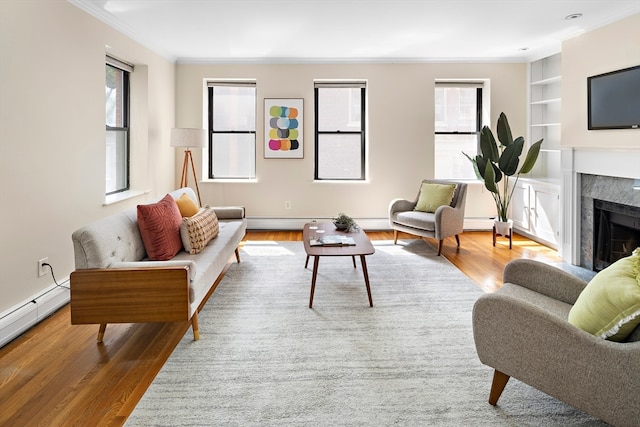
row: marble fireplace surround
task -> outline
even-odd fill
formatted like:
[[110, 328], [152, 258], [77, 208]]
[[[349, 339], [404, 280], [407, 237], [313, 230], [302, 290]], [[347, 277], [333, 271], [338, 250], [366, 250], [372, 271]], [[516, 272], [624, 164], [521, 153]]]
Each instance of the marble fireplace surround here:
[[566, 262], [591, 270], [593, 266], [593, 200], [597, 199], [631, 206], [640, 207], [640, 189], [634, 189], [634, 184], [639, 184], [635, 181], [640, 179], [640, 144], [638, 149], [616, 149], [612, 150], [592, 149], [565, 149], [562, 154], [563, 176], [562, 184], [564, 213], [562, 224], [563, 229], [562, 256]]

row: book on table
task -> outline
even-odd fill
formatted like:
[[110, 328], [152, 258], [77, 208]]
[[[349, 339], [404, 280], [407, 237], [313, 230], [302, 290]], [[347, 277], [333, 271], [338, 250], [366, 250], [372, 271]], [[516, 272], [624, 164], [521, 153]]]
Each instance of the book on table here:
[[355, 245], [355, 241], [352, 237], [339, 235], [329, 235], [325, 236], [312, 237], [310, 240], [310, 246], [351, 246]]

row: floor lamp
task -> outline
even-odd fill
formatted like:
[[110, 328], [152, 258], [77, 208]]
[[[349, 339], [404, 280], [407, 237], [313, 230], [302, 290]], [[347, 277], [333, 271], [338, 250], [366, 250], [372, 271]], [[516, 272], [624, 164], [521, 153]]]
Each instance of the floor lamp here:
[[201, 129], [185, 128], [173, 128], [171, 131], [170, 143], [172, 147], [185, 147], [183, 165], [181, 177], [180, 188], [187, 186], [188, 180], [188, 170], [190, 165], [194, 178], [199, 205], [202, 206], [198, 184], [197, 174], [195, 168], [192, 155], [190, 148], [194, 148], [203, 147], [204, 145], [206, 134], [205, 130]]

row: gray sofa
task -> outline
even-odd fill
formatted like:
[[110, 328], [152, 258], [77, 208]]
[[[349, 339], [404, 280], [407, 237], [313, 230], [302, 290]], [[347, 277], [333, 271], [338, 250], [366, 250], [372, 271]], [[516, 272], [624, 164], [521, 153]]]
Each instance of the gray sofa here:
[[[173, 259], [166, 261], [148, 261], [137, 222], [137, 208], [132, 208], [91, 223], [75, 231], [72, 235], [76, 269], [70, 277], [71, 297], [71, 324], [100, 324], [98, 342], [102, 341], [107, 323], [129, 323], [191, 321], [195, 340], [199, 339], [199, 331], [197, 313], [217, 284], [218, 278], [222, 276], [230, 259], [235, 255], [237, 262], [240, 262], [238, 247], [246, 232], [246, 221], [243, 207], [214, 208], [219, 221], [219, 233], [200, 253], [193, 255], [181, 250]], [[176, 199], [185, 193], [197, 203], [196, 195], [191, 188], [186, 187], [172, 192], [171, 196]]]
[[555, 267], [531, 260], [520, 259], [510, 262], [504, 270], [503, 285], [497, 292], [484, 295], [477, 300], [473, 310], [473, 331], [477, 352], [481, 362], [495, 369], [489, 403], [496, 404], [509, 378], [513, 377], [611, 424], [618, 426], [640, 426], [640, 325], [635, 329], [625, 342], [608, 341], [590, 334], [570, 324], [567, 320], [570, 309], [587, 283]]

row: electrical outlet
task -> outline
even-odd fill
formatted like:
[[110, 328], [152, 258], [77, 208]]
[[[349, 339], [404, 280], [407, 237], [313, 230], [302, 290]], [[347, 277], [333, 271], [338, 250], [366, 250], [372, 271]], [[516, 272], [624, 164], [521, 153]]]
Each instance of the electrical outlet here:
[[46, 257], [39, 260], [38, 261], [38, 277], [40, 277], [45, 276], [48, 272], [48, 267], [43, 264], [48, 264], [48, 258]]
[[285, 209], [291, 209], [291, 202], [289, 201], [285, 201]]

